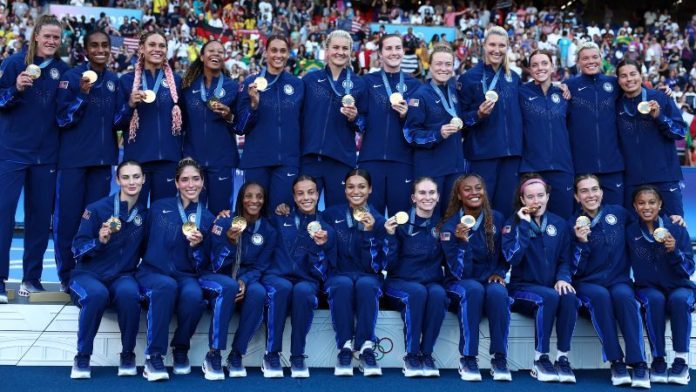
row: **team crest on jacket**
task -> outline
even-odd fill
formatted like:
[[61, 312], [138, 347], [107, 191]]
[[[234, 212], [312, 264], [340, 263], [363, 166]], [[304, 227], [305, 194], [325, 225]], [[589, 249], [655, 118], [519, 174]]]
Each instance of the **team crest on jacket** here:
[[603, 85], [603, 89], [607, 92], [612, 92], [613, 90], [613, 85], [611, 83], [607, 82], [606, 81]]
[[215, 90], [215, 96], [218, 98], [223, 98], [226, 94], [226, 92], [224, 88], [220, 88], [219, 90]]
[[188, 220], [189, 222], [194, 223], [196, 222], [196, 215], [195, 213], [191, 213], [190, 215], [189, 213]]
[[138, 214], [137, 213], [133, 219], [133, 221], [134, 225], [139, 226], [141, 226], [143, 222], [142, 217]]
[[264, 242], [264, 238], [261, 234], [255, 233], [254, 235], [253, 233], [251, 240], [253, 245], [259, 246], [263, 244]]
[[549, 224], [546, 228], [546, 232], [549, 236], [553, 237], [557, 235], [557, 230], [555, 226], [551, 224]]
[[560, 102], [560, 97], [557, 93], [553, 93], [551, 96], [552, 103], [553, 102], [557, 104]]
[[615, 225], [617, 222], [617, 218], [616, 216], [612, 214], [608, 214], [605, 218], [605, 222], [610, 225]]
[[403, 93], [407, 91], [407, 85], [404, 83], [397, 83], [396, 87], [397, 91], [401, 91]]
[[115, 85], [113, 81], [108, 81], [106, 85], [107, 89], [112, 92], [116, 91], [115, 90]]
[[167, 79], [162, 79], [161, 84], [162, 87], [169, 88], [168, 84], [166, 80]]
[[60, 73], [57, 68], [51, 68], [50, 73], [51, 78], [54, 80], [58, 80], [60, 77]]
[[347, 79], [342, 82], [342, 87], [345, 89], [351, 89], [354, 87], [354, 83], [350, 80], [347, 80]]
[[432, 234], [433, 238], [438, 239], [439, 237], [439, 233], [436, 226], [431, 229], [431, 236]]
[[283, 88], [284, 93], [287, 95], [293, 95], [294, 93], [294, 88], [289, 84], [285, 84]]

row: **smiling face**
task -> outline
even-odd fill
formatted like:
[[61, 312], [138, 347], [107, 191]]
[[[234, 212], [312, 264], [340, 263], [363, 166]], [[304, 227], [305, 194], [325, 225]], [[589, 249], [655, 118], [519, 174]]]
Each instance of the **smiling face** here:
[[106, 35], [99, 33], [91, 35], [89, 41], [86, 46], [87, 56], [91, 64], [102, 66], [106, 65], [109, 60], [111, 50], [109, 41]]
[[479, 178], [472, 176], [464, 179], [460, 184], [457, 190], [457, 197], [466, 211], [477, 210], [482, 209], [485, 193], [484, 186]]
[[117, 175], [116, 183], [120, 186], [122, 195], [133, 197], [137, 197], [141, 191], [143, 185], [145, 181], [145, 177], [140, 166], [136, 165], [127, 164], [122, 166]]
[[201, 56], [201, 60], [203, 63], [205, 68], [213, 71], [217, 71], [221, 70], [224, 64], [224, 55], [225, 51], [221, 43], [214, 41], [207, 44]]
[[600, 208], [603, 196], [603, 192], [597, 180], [593, 178], [587, 178], [577, 183], [576, 187], [575, 200], [580, 203], [583, 209], [588, 212], [594, 213]]
[[578, 57], [578, 64], [580, 69], [583, 74], [588, 75], [594, 75], [599, 73], [601, 68], [601, 57], [598, 49], [594, 48], [587, 48], [581, 50]]
[[633, 96], [637, 94], [641, 91], [642, 85], [642, 78], [641, 74], [635, 65], [631, 64], [621, 66], [617, 71], [618, 82], [623, 91], [629, 96]]
[[633, 205], [641, 221], [646, 222], [652, 222], [656, 220], [662, 205], [662, 203], [658, 196], [653, 191], [642, 191], [634, 199]]
[[276, 74], [280, 73], [285, 67], [287, 63], [289, 56], [289, 51], [288, 46], [285, 41], [278, 39], [274, 39], [269, 43], [265, 53], [266, 62], [267, 62], [269, 70], [273, 73]]
[[382, 43], [382, 48], [380, 52], [381, 59], [385, 69], [389, 72], [395, 72], [400, 69], [402, 60], [405, 54], [402, 41], [400, 37], [391, 37], [386, 39]]
[[166, 60], [167, 44], [165, 38], [159, 34], [151, 34], [139, 48], [139, 52], [143, 57], [145, 63], [157, 67], [161, 66]]
[[358, 175], [354, 175], [345, 180], [345, 194], [349, 203], [352, 208], [360, 207], [365, 205], [369, 196], [372, 191], [372, 189], [368, 182], [364, 177]]
[[544, 214], [549, 199], [549, 195], [546, 190], [544, 184], [538, 183], [534, 183], [527, 185], [524, 189], [523, 194], [520, 198], [522, 205], [536, 209], [532, 216], [541, 216]]
[[326, 53], [326, 57], [331, 65], [336, 67], [341, 68], [345, 66], [349, 63], [351, 54], [350, 40], [346, 38], [340, 37], [333, 37], [327, 45]]
[[54, 56], [60, 46], [61, 40], [61, 33], [62, 31], [60, 26], [48, 24], [41, 27], [39, 31], [35, 33], [34, 39], [36, 43], [36, 54], [41, 57], [45, 58]]
[[203, 178], [201, 175], [200, 171], [193, 166], [185, 166], [181, 171], [179, 175], [176, 179], [175, 185], [181, 196], [182, 200], [187, 200], [190, 202], [197, 202], [204, 183]]
[[244, 214], [246, 218], [253, 217], [258, 217], [263, 206], [264, 202], [264, 194], [263, 190], [260, 186], [255, 184], [250, 184], [244, 191], [242, 202]]
[[554, 70], [554, 66], [549, 56], [543, 53], [537, 53], [531, 57], [530, 64], [531, 74], [536, 83], [541, 84], [549, 80]]
[[435, 208], [439, 200], [439, 195], [436, 184], [433, 181], [425, 179], [416, 184], [414, 192], [411, 196], [411, 200], [415, 204], [417, 212], [421, 215], [430, 216]]
[[508, 44], [508, 38], [498, 34], [490, 34], [486, 39], [484, 46], [484, 50], [486, 63], [492, 66], [496, 67], [502, 65], [507, 52]]
[[293, 188], [293, 198], [299, 211], [305, 214], [311, 214], [315, 213], [319, 195], [316, 184], [312, 181], [308, 180], [304, 180], [296, 183]]
[[454, 60], [453, 55], [449, 53], [445, 52], [437, 52], [432, 55], [431, 68], [431, 72], [433, 80], [438, 84], [442, 84], [446, 83], [453, 74]]

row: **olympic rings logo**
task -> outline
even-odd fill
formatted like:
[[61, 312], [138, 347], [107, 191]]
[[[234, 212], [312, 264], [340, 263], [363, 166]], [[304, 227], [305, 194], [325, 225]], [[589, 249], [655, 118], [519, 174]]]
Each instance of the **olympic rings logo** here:
[[376, 359], [379, 361], [384, 358], [384, 356], [392, 351], [394, 347], [393, 341], [387, 337], [378, 338], [372, 350], [376, 353]]

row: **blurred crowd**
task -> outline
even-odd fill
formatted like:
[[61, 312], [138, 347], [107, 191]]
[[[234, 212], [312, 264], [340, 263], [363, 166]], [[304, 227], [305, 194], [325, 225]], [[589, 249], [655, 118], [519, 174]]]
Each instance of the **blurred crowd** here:
[[[186, 0], [104, 0], [92, 3], [88, 0], [69, 0], [66, 5], [134, 8], [144, 10], [142, 19], [123, 17], [114, 22], [103, 13], [99, 18], [64, 16], [63, 55], [72, 65], [84, 61], [86, 55], [80, 38], [93, 29], [105, 30], [114, 37], [137, 38], [143, 30], [162, 29], [168, 38], [168, 56], [175, 69], [182, 73], [196, 59], [204, 42], [211, 38], [222, 39], [226, 50], [226, 66], [232, 76], [241, 79], [260, 70], [265, 37], [276, 32], [290, 36], [293, 46], [288, 66], [290, 71], [299, 76], [323, 67], [324, 51], [321, 44], [330, 30], [341, 29], [349, 31], [354, 35], [353, 68], [360, 74], [380, 69], [377, 46], [380, 35], [386, 31], [385, 25], [403, 25], [405, 53], [403, 69], [421, 78], [428, 77], [429, 54], [435, 44], [448, 43], [455, 49], [457, 73], [463, 73], [482, 59], [482, 41], [485, 30], [491, 24], [502, 25], [509, 33], [511, 43], [508, 55], [512, 69], [527, 80], [526, 58], [536, 48], [554, 51], [557, 68], [555, 80], [562, 81], [576, 73], [575, 60], [576, 49], [582, 41], [594, 40], [602, 49], [604, 73], [612, 74], [617, 63], [625, 57], [643, 62], [645, 83], [651, 87], [668, 86], [690, 120], [696, 106], [696, 56], [694, 52], [696, 34], [696, 15], [678, 24], [668, 10], [650, 10], [630, 21], [616, 20], [608, 2], [601, 21], [585, 19], [583, 1], [573, 1], [571, 6], [562, 9], [554, 7], [539, 8], [523, 2], [496, 2], [506, 8], [486, 8], [486, 1], [450, 2], [425, 0], [416, 4], [409, 3], [402, 7], [398, 1], [373, 0], [371, 4], [343, 1], [299, 0], [240, 0], [236, 1]], [[48, 11], [48, 3], [43, 0], [0, 0], [0, 51], [2, 59], [22, 49], [31, 33], [37, 16]], [[114, 46], [111, 67], [118, 72], [128, 71], [136, 60], [131, 46]], [[452, 28], [455, 39], [447, 40], [448, 35], [415, 33], [413, 28], [424, 25]], [[696, 165], [696, 153], [687, 154], [685, 158]], [[696, 134], [695, 124], [691, 134]]]

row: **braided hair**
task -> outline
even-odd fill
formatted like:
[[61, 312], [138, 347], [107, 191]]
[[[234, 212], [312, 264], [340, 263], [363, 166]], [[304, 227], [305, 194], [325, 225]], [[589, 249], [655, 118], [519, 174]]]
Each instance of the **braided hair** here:
[[[214, 43], [223, 44], [217, 40], [210, 40], [204, 44], [201, 50], [201, 55], [190, 65], [185, 74], [182, 81], [182, 88], [187, 88], [191, 86], [195, 80], [196, 80], [203, 74], [204, 70], [204, 64], [201, 58], [204, 55], [209, 44]], [[223, 64], [221, 71], [224, 76], [230, 77], [229, 72]]]

